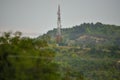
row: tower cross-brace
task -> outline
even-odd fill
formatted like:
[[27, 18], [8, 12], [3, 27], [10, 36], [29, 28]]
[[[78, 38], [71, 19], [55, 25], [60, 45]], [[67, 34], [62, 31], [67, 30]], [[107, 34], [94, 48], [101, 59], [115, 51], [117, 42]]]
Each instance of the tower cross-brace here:
[[58, 5], [58, 9], [57, 16], [58, 14], [57, 23], [57, 32], [56, 37], [56, 41], [58, 44], [61, 43], [62, 39], [61, 32], [61, 16], [60, 9], [60, 5]]

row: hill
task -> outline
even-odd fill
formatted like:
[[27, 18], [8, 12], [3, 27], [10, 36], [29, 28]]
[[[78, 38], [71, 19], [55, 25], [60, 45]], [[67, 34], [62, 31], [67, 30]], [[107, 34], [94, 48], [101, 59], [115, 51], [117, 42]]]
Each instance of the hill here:
[[[56, 52], [55, 61], [56, 62], [59, 64], [60, 64], [60, 68], [62, 77], [66, 79], [64, 80], [118, 80], [120, 79], [119, 74], [120, 76], [120, 62], [119, 64], [120, 58], [120, 26], [105, 24], [103, 24], [99, 22], [98, 22], [94, 24], [92, 23], [82, 23], [84, 24], [74, 26], [70, 28], [61, 28], [63, 41], [61, 44], [64, 46], [57, 46], [59, 47], [54, 46], [52, 49]], [[47, 32], [47, 33], [42, 36], [38, 37], [40, 38], [44, 38], [48, 39], [49, 44], [54, 45], [52, 44], [56, 44], [55, 40], [57, 29], [54, 29]]]
[[[70, 28], [63, 28], [61, 29], [62, 33], [62, 36], [63, 40], [62, 44], [72, 46], [86, 46], [93, 45], [91, 46], [96, 45], [104, 44], [107, 45], [119, 45], [120, 47], [120, 26], [105, 24], [103, 24], [99, 22], [98, 22], [94, 24], [92, 23], [82, 23], [84, 24], [74, 26]], [[57, 31], [56, 27], [55, 29], [49, 31], [45, 34], [42, 36], [46, 36], [47, 35], [51, 37], [50, 43], [55, 43], [55, 38]], [[41, 37], [40, 35], [39, 39]]]

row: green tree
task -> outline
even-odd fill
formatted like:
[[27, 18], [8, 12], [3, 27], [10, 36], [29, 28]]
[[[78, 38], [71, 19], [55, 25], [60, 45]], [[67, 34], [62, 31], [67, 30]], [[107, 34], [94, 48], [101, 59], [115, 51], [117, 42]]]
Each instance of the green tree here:
[[58, 64], [52, 61], [54, 58], [56, 53], [51, 49], [48, 48], [47, 41], [43, 40], [37, 40], [25, 37], [21, 37], [21, 32], [14, 32], [15, 36], [10, 37], [12, 33], [4, 33], [3, 36], [0, 37], [0, 80], [57, 80], [55, 79], [59, 80], [61, 79], [59, 73], [59, 68]]

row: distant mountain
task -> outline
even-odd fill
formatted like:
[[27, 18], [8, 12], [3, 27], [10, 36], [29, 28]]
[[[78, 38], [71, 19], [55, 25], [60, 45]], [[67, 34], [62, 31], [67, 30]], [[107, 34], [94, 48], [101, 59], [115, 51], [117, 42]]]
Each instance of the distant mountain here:
[[[72, 46], [83, 46], [98, 45], [102, 45], [100, 44], [104, 45], [102, 44], [107, 45], [119, 45], [120, 47], [120, 26], [105, 24], [103, 24], [99, 22], [98, 22], [94, 24], [92, 23], [84, 23], [80, 25], [73, 26], [72, 28], [63, 28], [61, 29], [62, 33], [63, 42], [61, 42], [65, 45]], [[56, 28], [54, 29], [49, 31], [45, 34], [43, 36], [47, 35], [51, 37], [51, 39], [50, 43], [54, 43], [55, 41], [55, 39], [57, 30]]]

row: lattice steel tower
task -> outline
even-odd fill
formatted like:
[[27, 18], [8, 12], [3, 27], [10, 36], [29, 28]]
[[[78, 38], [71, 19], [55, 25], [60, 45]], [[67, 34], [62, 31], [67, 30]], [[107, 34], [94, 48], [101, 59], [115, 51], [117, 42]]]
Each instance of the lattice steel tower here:
[[60, 9], [60, 5], [58, 5], [58, 9], [57, 16], [58, 14], [57, 23], [57, 28], [56, 41], [59, 45], [60, 44], [62, 40], [61, 31], [61, 26], [62, 28], [61, 23], [61, 16]]

